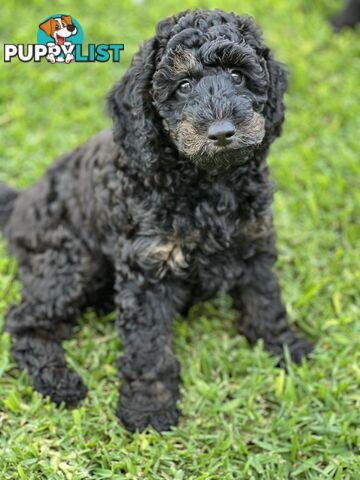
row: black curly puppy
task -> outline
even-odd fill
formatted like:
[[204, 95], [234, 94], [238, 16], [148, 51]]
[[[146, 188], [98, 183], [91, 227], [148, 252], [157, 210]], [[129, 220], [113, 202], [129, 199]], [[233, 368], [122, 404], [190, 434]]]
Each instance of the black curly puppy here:
[[178, 420], [179, 365], [172, 348], [172, 319], [177, 312], [185, 312], [194, 302], [210, 298], [218, 292], [229, 292], [239, 313], [239, 330], [253, 343], [262, 338], [268, 351], [281, 357], [284, 345], [288, 346], [292, 359], [297, 362], [312, 349], [310, 343], [296, 337], [290, 329], [276, 279], [272, 270], [276, 255], [271, 210], [273, 191], [265, 161], [270, 145], [279, 134], [284, 117], [283, 95], [287, 84], [285, 70], [263, 43], [260, 32], [251, 19], [219, 11], [198, 10], [184, 12], [160, 22], [155, 36], [144, 43], [123, 79], [115, 85], [108, 98], [108, 106], [114, 122], [113, 132], [102, 132], [72, 152], [61, 156], [36, 185], [19, 194], [4, 186], [0, 188], [1, 221], [12, 252], [18, 259], [23, 292], [22, 302], [9, 310], [6, 329], [12, 334], [14, 356], [21, 367], [26, 369], [36, 389], [56, 402], [76, 403], [86, 395], [86, 388], [77, 374], [67, 366], [61, 342], [69, 333], [71, 322], [89, 305], [102, 306], [112, 300], [117, 312], [117, 326], [120, 330], [124, 354], [119, 363], [122, 381], [118, 415], [129, 430], [142, 429], [151, 423], [157, 430], [167, 429]]

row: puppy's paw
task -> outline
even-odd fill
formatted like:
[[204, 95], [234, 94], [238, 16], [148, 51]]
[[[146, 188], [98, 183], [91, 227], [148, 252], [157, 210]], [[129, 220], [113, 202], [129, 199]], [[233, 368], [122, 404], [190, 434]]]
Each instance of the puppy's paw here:
[[131, 432], [139, 431], [140, 432], [150, 425], [159, 432], [170, 430], [172, 426], [177, 425], [180, 414], [180, 411], [175, 404], [166, 406], [154, 411], [138, 410], [124, 407], [120, 404], [116, 414], [127, 430]]
[[299, 338], [289, 349], [291, 358], [292, 361], [297, 364], [300, 364], [303, 358], [307, 357], [313, 350], [314, 349], [314, 345], [310, 342], [304, 339]]
[[34, 388], [44, 396], [49, 396], [54, 403], [59, 404], [63, 401], [67, 406], [75, 405], [87, 395], [87, 388], [84, 384], [81, 378], [75, 371], [71, 370], [65, 366], [46, 366], [39, 371], [37, 375], [32, 377]]
[[65, 59], [65, 63], [68, 64], [75, 61], [75, 59], [74, 55], [71, 54], [67, 54]]
[[121, 394], [119, 407], [116, 413], [118, 417], [127, 429], [132, 432], [144, 430], [147, 426], [151, 425], [159, 432], [168, 430], [173, 426], [177, 424], [180, 412], [176, 405], [179, 395], [178, 388], [176, 384], [167, 383], [158, 381], [147, 384], [140, 382], [137, 383], [135, 389], [133, 384], [124, 382], [121, 388]]
[[[294, 337], [294, 340], [290, 343], [286, 345], [288, 349], [290, 356], [291, 361], [299, 365], [301, 364], [303, 358], [307, 357], [314, 349], [314, 345], [310, 342], [302, 338]], [[280, 359], [278, 365], [282, 368], [286, 368], [286, 361], [284, 356], [283, 345], [281, 352], [273, 352], [280, 354]]]

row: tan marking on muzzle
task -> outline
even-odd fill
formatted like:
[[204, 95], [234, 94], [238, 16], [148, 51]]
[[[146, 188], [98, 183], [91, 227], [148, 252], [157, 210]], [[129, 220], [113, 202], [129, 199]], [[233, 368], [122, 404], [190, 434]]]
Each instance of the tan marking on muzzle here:
[[180, 144], [181, 149], [190, 157], [198, 154], [205, 145], [204, 137], [198, 134], [196, 129], [192, 123], [187, 120], [182, 120], [178, 125], [176, 131], [176, 137]]
[[261, 136], [261, 141], [265, 134], [265, 119], [263, 115], [257, 112], [253, 112], [251, 119], [248, 122], [239, 124], [239, 131], [242, 137], [248, 137], [250, 138], [254, 136]]

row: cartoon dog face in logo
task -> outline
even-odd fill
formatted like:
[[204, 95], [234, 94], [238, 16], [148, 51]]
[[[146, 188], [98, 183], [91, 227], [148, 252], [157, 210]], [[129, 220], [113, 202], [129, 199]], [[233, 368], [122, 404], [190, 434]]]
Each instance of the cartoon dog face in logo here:
[[[54, 39], [56, 45], [62, 48], [66, 46], [72, 45], [72, 43], [68, 40], [70, 36], [76, 35], [77, 31], [76, 27], [73, 23], [71, 16], [63, 15], [59, 17], [52, 17], [47, 20], [39, 25], [39, 28], [45, 32], [46, 34]], [[54, 53], [48, 53], [50, 54], [46, 57], [48, 61], [52, 63], [61, 62], [69, 63], [75, 61], [74, 55], [68, 52], [65, 57], [59, 55], [55, 57]], [[46, 44], [50, 46], [54, 44], [48, 43]]]
[[51, 18], [39, 25], [39, 28], [43, 30], [46, 34], [54, 39], [57, 45], [63, 45], [66, 39], [71, 36], [76, 34], [77, 32], [75, 25], [73, 25], [71, 16], [65, 15], [57, 18]]

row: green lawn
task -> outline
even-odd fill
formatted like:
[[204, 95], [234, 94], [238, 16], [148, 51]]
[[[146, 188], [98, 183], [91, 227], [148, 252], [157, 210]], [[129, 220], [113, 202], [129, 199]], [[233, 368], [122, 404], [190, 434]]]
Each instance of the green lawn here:
[[[291, 366], [287, 376], [259, 346], [250, 349], [243, 337], [235, 334], [234, 314], [227, 297], [194, 308], [187, 319], [176, 319], [176, 348], [182, 364], [182, 417], [179, 427], [161, 436], [152, 430], [131, 436], [118, 423], [114, 414], [118, 385], [115, 363], [120, 347], [110, 317], [99, 319], [90, 311], [82, 319], [76, 337], [66, 344], [69, 361], [81, 374], [89, 387], [89, 397], [76, 409], [57, 408], [34, 392], [25, 373], [19, 373], [9, 353], [9, 336], [0, 335], [0, 479], [74, 479], [166, 479], [173, 480], [288, 479], [360, 479], [360, 308], [359, 213], [359, 134], [360, 130], [359, 89], [359, 29], [334, 36], [326, 20], [342, 3], [337, 0], [198, 0], [171, 1], [90, 0], [43, 2], [39, 0], [2, 0], [0, 8], [0, 43], [35, 43], [37, 25], [51, 13], [67, 13], [76, 17], [85, 29], [85, 43], [126, 43], [122, 63], [55, 65], [0, 61], [0, 180], [25, 188], [39, 178], [55, 156], [75, 146], [111, 123], [105, 114], [103, 96], [125, 70], [140, 41], [153, 33], [155, 22], [181, 8], [198, 6], [219, 7], [253, 15], [265, 31], [265, 37], [280, 59], [289, 65], [291, 76], [287, 99], [287, 119], [283, 135], [274, 145], [269, 161], [278, 187], [275, 204], [279, 257], [278, 266], [283, 295], [295, 326], [318, 344], [312, 358], [301, 367]], [[5, 244], [0, 241], [0, 329], [3, 324], [8, 303], [19, 299], [20, 286], [14, 279], [17, 265], [6, 254]]]

